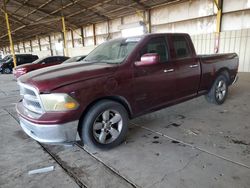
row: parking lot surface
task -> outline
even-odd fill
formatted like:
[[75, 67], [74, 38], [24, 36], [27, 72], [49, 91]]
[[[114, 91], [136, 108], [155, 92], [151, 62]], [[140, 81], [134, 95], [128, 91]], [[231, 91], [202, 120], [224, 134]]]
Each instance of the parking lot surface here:
[[[12, 75], [0, 75], [0, 174], [0, 188], [11, 187], [91, 187], [95, 188], [114, 187], [134, 187], [191, 188], [205, 188], [210, 187], [231, 188], [249, 188], [250, 184], [250, 86], [250, 74], [241, 73], [238, 82], [229, 89], [229, 95], [224, 105], [218, 106], [210, 104], [202, 97], [140, 117], [130, 121], [129, 133], [125, 143], [111, 150], [102, 151], [86, 147], [78, 142], [72, 146], [56, 146], [40, 144], [27, 136], [21, 129], [15, 109], [15, 105], [19, 100], [19, 90], [17, 84]], [[49, 166], [55, 166], [54, 170], [49, 172], [29, 175], [28, 171]]]

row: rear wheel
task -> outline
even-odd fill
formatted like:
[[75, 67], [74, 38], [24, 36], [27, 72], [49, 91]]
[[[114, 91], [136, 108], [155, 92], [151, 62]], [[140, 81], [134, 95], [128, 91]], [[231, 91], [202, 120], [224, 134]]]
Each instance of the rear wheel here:
[[209, 92], [205, 97], [209, 103], [210, 102], [219, 105], [223, 104], [226, 99], [228, 92], [228, 80], [226, 75], [222, 74], [216, 78], [216, 79], [212, 87]]
[[126, 109], [119, 103], [107, 100], [103, 100], [98, 102], [92, 107], [90, 109], [85, 116], [82, 122], [80, 130], [81, 139], [83, 143], [87, 145], [92, 146], [103, 149], [109, 149], [114, 147], [118, 145], [124, 141], [127, 132], [128, 116]]

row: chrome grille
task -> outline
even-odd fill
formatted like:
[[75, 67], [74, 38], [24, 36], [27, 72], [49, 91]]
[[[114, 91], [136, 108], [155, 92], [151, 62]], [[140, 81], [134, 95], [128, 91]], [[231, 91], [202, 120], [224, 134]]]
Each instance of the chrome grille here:
[[20, 94], [23, 98], [22, 103], [24, 107], [31, 111], [35, 113], [42, 114], [43, 112], [43, 110], [39, 96], [39, 95], [35, 88], [32, 87], [21, 83], [19, 83], [20, 89]]

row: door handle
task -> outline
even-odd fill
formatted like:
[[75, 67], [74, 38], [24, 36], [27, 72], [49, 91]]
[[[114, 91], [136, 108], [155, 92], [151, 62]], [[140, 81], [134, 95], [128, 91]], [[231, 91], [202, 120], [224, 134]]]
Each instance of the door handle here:
[[174, 72], [174, 69], [166, 69], [165, 68], [164, 73], [173, 72]]
[[194, 64], [192, 65], [188, 66], [191, 68], [199, 67], [198, 66], [198, 64]]

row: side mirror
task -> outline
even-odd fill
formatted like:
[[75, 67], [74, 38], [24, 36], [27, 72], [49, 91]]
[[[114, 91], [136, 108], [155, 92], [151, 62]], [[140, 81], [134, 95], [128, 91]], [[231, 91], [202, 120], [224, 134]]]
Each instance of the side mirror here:
[[159, 55], [156, 53], [146, 53], [148, 54], [144, 54], [141, 58], [141, 61], [135, 62], [135, 65], [138, 66], [144, 66], [149, 65], [158, 64], [160, 59]]
[[43, 65], [46, 63], [44, 62], [40, 63]]

